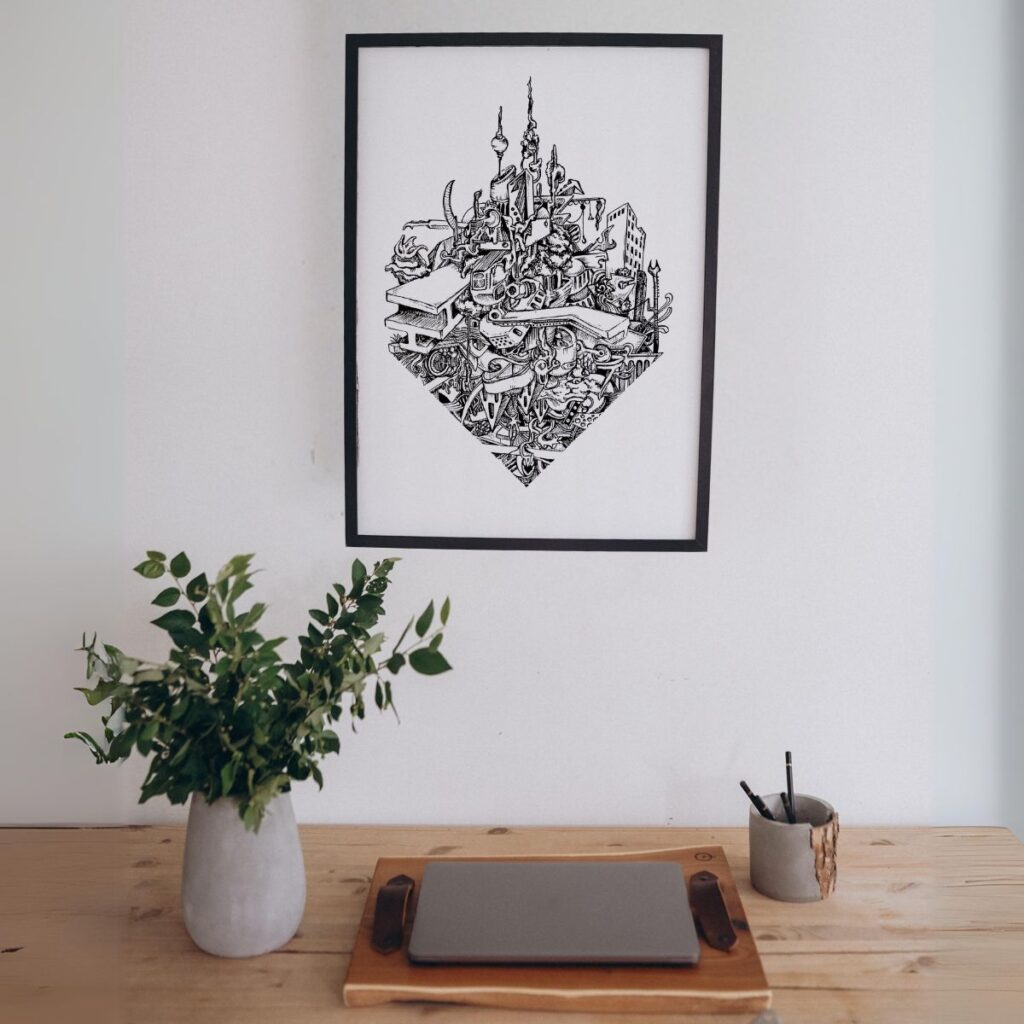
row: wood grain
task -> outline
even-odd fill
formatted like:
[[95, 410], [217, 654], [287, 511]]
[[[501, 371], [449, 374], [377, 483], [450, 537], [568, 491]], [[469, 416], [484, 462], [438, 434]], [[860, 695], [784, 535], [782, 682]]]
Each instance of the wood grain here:
[[[347, 1006], [369, 1006], [392, 1002], [429, 1001], [504, 1008], [607, 1012], [708, 1013], [746, 1012], [749, 1016], [771, 1005], [771, 993], [729, 865], [721, 846], [696, 846], [683, 849], [636, 852], [609, 851], [599, 854], [560, 854], [558, 860], [639, 859], [669, 861], [679, 864], [687, 881], [701, 869], [716, 873], [738, 940], [728, 953], [701, 944], [701, 961], [696, 967], [571, 967], [467, 965], [463, 966], [413, 965], [404, 955], [384, 955], [372, 948], [371, 939], [376, 893], [391, 877], [401, 874], [412, 878], [419, 886], [428, 858], [380, 859], [374, 874], [342, 993]], [[449, 852], [444, 859], [460, 859]]]
[[827, 822], [821, 825], [812, 826], [810, 841], [814, 859], [814, 869], [822, 900], [826, 899], [834, 890], [837, 879], [837, 865], [839, 826], [838, 814], [833, 813]]
[[[220, 960], [197, 951], [182, 927], [178, 894], [184, 833], [178, 828], [0, 830], [0, 950], [0, 1018], [21, 1024], [59, 1020], [186, 1024], [301, 1024], [345, 1020], [399, 1024], [430, 1018], [436, 1024], [645, 1024], [673, 1019], [650, 1014], [561, 1014], [415, 1004], [345, 1009], [341, 990], [376, 858], [455, 854], [468, 856], [603, 852], [720, 844], [727, 854], [774, 996], [772, 1005], [785, 1024], [915, 1024], [919, 1022], [1012, 1022], [1024, 1018], [1024, 847], [1006, 830], [987, 828], [927, 829], [843, 829], [836, 891], [824, 903], [784, 904], [762, 897], [749, 887], [746, 829], [549, 829], [304, 827], [301, 831], [310, 892], [301, 931], [283, 951], [249, 961]], [[751, 1020], [747, 1016], [686, 1017], [704, 1024]]]

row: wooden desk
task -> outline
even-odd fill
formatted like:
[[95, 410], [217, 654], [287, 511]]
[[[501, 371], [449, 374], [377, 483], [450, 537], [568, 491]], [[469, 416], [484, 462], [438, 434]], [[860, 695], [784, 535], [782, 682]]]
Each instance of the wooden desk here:
[[844, 829], [840, 837], [838, 891], [822, 904], [782, 904], [761, 897], [749, 887], [746, 833], [744, 829], [541, 829], [305, 827], [302, 832], [309, 888], [306, 916], [298, 936], [283, 951], [247, 961], [218, 960], [194, 949], [181, 924], [178, 890], [184, 831], [177, 827], [117, 829], [0, 829], [0, 1005], [4, 1022], [72, 1020], [158, 1024], [356, 1022], [391, 1024], [425, 1020], [441, 1024], [645, 1024], [675, 1020], [730, 1023], [739, 1018], [530, 1013], [414, 1005], [347, 1010], [341, 1005], [340, 989], [372, 868], [379, 855], [540, 853], [721, 844], [729, 856], [775, 995], [773, 1006], [784, 1024], [907, 1024], [941, 1021], [975, 1024], [1024, 1021], [1024, 847], [1006, 830], [987, 828], [937, 829]]

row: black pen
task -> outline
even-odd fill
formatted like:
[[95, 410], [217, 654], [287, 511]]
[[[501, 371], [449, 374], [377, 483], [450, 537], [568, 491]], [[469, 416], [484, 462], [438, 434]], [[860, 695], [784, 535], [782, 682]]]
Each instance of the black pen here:
[[779, 794], [785, 817], [786, 822], [793, 824], [795, 823], [795, 816], [792, 811], [787, 792], [783, 791]]
[[774, 816], [758, 795], [752, 792], [750, 788], [745, 781], [741, 780], [740, 785], [757, 811], [765, 818], [769, 820], [775, 821]]
[[792, 758], [791, 751], [785, 751], [785, 757], [788, 801], [789, 805], [788, 812], [790, 823], [796, 823], [796, 807], [793, 783], [793, 779]]

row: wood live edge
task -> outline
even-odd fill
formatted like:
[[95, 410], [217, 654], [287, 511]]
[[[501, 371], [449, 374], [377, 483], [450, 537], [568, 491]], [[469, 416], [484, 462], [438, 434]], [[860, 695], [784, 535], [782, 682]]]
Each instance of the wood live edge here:
[[[346, 1006], [361, 1007], [394, 1002], [439, 1002], [506, 1009], [582, 1012], [719, 1013], [755, 1013], [771, 1006], [771, 992], [730, 866], [721, 845], [579, 854], [570, 852], [525, 856], [496, 856], [495, 860], [666, 860], [679, 863], [687, 880], [699, 870], [711, 870], [717, 875], [739, 940], [730, 952], [713, 949], [702, 941], [700, 964], [689, 967], [494, 965], [416, 965], [400, 953], [382, 954], [371, 948], [371, 937], [377, 891], [394, 875], [408, 875], [419, 884], [426, 864], [439, 857], [383, 858], [378, 861], [366, 899], [343, 991]], [[471, 859], [445, 854], [444, 860]], [[409, 921], [415, 914], [415, 893]]]

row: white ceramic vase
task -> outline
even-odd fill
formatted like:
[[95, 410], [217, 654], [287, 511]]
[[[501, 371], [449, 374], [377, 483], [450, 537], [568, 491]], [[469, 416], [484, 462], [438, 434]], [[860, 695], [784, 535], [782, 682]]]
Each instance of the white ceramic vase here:
[[193, 794], [189, 811], [182, 880], [182, 906], [185, 925], [195, 944], [206, 952], [223, 957], [249, 957], [263, 954], [281, 947], [293, 937], [302, 921], [306, 892], [304, 862], [290, 795], [284, 792], [269, 804], [258, 832], [247, 832], [239, 815], [237, 800], [225, 797], [209, 805], [201, 794]]

